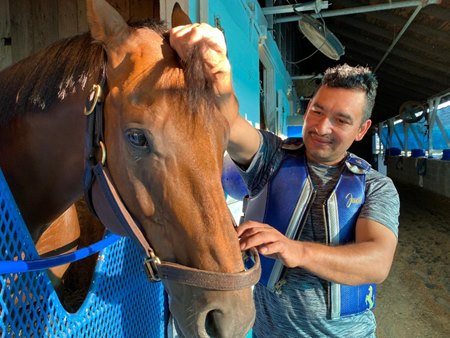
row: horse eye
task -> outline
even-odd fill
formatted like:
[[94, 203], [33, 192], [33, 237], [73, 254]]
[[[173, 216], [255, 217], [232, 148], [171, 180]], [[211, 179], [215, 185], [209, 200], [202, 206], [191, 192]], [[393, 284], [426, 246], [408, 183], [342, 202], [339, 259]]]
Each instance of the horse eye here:
[[143, 148], [148, 150], [149, 148], [149, 143], [145, 133], [140, 130], [136, 129], [131, 129], [127, 131], [127, 135], [128, 139], [133, 146], [137, 148]]

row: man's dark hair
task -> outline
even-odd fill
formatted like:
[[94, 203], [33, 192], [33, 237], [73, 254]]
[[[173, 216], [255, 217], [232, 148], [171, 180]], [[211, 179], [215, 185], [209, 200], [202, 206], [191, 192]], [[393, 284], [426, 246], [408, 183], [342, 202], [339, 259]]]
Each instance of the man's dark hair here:
[[325, 72], [321, 85], [334, 88], [341, 88], [363, 90], [366, 94], [366, 105], [364, 110], [363, 121], [364, 122], [370, 118], [374, 106], [378, 83], [375, 76], [368, 67], [357, 66], [353, 67], [347, 64], [343, 64], [332, 68], [328, 68]]

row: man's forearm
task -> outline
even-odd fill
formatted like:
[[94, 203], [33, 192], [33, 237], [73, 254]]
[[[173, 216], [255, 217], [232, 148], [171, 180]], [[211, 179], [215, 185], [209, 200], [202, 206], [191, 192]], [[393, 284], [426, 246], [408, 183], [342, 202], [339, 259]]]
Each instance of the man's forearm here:
[[[260, 138], [257, 130], [239, 114], [239, 103], [230, 82], [228, 86], [221, 86], [220, 94], [218, 94], [218, 107], [221, 112], [226, 118], [230, 126], [230, 132], [227, 150], [231, 158], [236, 162], [245, 167], [249, 164], [259, 148]], [[222, 79], [222, 84], [228, 82], [224, 73]]]
[[380, 250], [380, 245], [373, 242], [366, 242], [336, 246], [329, 246], [317, 243], [299, 242], [301, 252], [299, 266], [326, 280], [343, 284], [354, 285], [373, 283], [382, 283], [388, 274], [392, 263], [392, 256], [384, 250]]
[[235, 120], [230, 130], [230, 137], [228, 146], [227, 150], [233, 160], [239, 164], [243, 167], [247, 167], [251, 162], [259, 148], [260, 142], [260, 137], [258, 131], [247, 121], [242, 117], [240, 116], [235, 119]]

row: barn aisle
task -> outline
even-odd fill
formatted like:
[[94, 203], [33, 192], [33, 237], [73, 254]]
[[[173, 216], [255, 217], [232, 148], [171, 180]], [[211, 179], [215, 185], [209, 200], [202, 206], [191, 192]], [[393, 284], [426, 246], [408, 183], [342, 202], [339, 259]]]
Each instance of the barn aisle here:
[[377, 307], [375, 311], [378, 323], [377, 338], [450, 337], [450, 271], [449, 267], [450, 259], [450, 199], [427, 192], [421, 188], [400, 184], [396, 184], [401, 200], [400, 228], [399, 243], [390, 276], [378, 289]]

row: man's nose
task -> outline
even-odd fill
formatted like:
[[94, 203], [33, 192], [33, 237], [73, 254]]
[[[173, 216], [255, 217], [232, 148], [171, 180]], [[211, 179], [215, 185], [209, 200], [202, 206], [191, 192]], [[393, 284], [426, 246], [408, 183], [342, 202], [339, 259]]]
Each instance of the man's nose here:
[[315, 127], [316, 132], [320, 135], [325, 135], [331, 133], [331, 129], [332, 125], [330, 120], [326, 117], [324, 116], [319, 119], [316, 124]]

